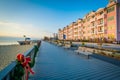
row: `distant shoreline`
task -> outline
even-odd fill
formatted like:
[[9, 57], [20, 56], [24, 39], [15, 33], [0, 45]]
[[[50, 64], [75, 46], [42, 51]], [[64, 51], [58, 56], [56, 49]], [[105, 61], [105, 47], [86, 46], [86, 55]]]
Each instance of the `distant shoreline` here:
[[0, 42], [0, 46], [9, 45], [7, 46], [12, 45], [19, 45], [19, 43], [17, 42]]
[[25, 39], [23, 38], [11, 37], [0, 37], [0, 45], [17, 45], [20, 44], [16, 41], [23, 40]]
[[[14, 37], [1, 37], [0, 35], [0, 45], [18, 45], [20, 44], [16, 41], [24, 41], [25, 39], [26, 38]], [[39, 40], [41, 39], [37, 39], [33, 38], [32, 40]]]

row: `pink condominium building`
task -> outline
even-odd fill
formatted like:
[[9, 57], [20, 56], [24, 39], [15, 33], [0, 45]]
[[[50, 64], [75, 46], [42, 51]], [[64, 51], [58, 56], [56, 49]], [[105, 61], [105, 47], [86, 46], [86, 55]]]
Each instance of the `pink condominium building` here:
[[91, 41], [98, 40], [111, 41], [115, 41], [120, 42], [120, 0], [109, 0], [109, 1], [108, 5], [104, 8], [100, 8], [96, 11], [94, 11], [90, 12], [83, 17], [83, 19], [79, 19], [75, 22], [73, 22], [62, 29], [59, 29], [58, 32], [58, 39], [61, 40], [87, 40]]

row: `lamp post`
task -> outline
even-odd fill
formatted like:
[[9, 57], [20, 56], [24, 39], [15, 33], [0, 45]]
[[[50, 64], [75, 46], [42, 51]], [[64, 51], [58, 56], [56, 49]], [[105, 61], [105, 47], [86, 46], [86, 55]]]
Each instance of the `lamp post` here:
[[26, 35], [23, 35], [23, 36], [25, 39], [26, 42]]

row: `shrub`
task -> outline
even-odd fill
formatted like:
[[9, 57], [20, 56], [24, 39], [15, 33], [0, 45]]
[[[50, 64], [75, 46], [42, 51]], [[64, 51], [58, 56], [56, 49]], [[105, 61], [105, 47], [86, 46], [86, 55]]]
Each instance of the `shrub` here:
[[85, 44], [86, 43], [82, 42], [82, 46], [85, 46]]

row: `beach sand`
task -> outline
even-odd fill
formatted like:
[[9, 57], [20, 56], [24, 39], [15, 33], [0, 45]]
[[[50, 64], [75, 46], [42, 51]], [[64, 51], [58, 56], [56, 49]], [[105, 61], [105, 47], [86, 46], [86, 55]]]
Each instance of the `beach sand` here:
[[32, 44], [30, 45], [0, 45], [0, 71], [13, 61], [16, 59], [16, 55], [19, 53], [24, 53], [35, 45]]

